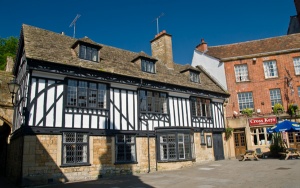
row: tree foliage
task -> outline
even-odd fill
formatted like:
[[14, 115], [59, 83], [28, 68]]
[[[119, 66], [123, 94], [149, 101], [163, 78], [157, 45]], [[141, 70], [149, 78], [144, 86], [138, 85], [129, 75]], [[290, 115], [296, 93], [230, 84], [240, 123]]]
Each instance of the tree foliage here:
[[18, 44], [18, 39], [15, 37], [12, 36], [7, 38], [1, 38], [0, 36], [0, 70], [4, 70], [6, 66], [6, 60], [7, 56], [11, 56], [11, 57], [15, 58], [17, 50]]

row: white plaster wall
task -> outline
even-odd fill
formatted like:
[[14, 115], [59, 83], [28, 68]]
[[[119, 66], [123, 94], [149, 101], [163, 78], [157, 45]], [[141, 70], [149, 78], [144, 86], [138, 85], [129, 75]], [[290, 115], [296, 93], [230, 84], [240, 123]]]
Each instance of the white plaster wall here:
[[219, 83], [223, 88], [227, 90], [226, 78], [225, 76], [224, 63], [220, 63], [218, 59], [214, 58], [196, 50], [194, 50], [193, 58], [192, 60], [192, 64], [190, 64], [194, 67], [201, 65], [215, 80], [219, 82]]

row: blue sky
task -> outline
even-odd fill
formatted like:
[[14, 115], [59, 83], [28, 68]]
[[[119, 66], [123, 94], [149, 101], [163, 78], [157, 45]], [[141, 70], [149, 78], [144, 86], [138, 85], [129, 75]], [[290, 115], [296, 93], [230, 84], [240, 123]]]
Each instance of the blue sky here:
[[235, 0], [159, 0], [84, 0], [53, 0], [49, 1], [43, 0], [0, 0], [1, 13], [0, 20], [1, 25], [0, 30], [0, 37], [5, 38], [11, 36], [15, 36], [19, 37], [21, 26], [23, 23], [56, 32], [65, 32], [66, 35], [73, 36], [73, 27], [69, 27], [76, 15], [80, 13], [81, 17], [76, 21], [76, 38], [81, 38], [87, 36], [96, 42], [132, 51], [137, 52], [143, 51], [151, 55], [150, 42], [157, 33], [156, 18], [163, 13], [165, 14], [159, 19], [159, 31], [165, 30], [172, 35], [174, 62], [181, 64], [190, 64], [195, 46], [200, 42], [201, 38], [205, 39], [209, 46], [213, 46], [261, 39], [285, 35], [287, 31], [290, 17], [296, 14], [296, 12], [293, 0], [253, 0], [249, 1]]

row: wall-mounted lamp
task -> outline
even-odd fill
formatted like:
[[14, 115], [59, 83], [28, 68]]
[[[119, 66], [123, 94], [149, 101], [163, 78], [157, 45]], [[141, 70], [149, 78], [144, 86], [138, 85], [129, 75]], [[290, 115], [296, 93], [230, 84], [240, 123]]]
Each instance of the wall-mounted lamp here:
[[19, 104], [15, 105], [14, 100], [15, 95], [19, 89], [20, 85], [21, 84], [18, 84], [15, 78], [14, 79], [9, 82], [11, 83], [8, 83], [8, 85], [9, 91], [11, 95], [12, 101], [13, 106], [19, 106], [17, 105]]

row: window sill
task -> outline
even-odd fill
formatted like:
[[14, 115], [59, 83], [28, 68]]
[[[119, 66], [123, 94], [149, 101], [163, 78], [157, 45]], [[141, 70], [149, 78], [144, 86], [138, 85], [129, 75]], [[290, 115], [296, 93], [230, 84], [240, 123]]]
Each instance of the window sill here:
[[165, 160], [167, 161], [161, 160], [156, 161], [159, 163], [166, 163], [179, 162], [193, 161], [196, 159], [184, 159], [180, 160], [176, 159], [178, 160]]
[[115, 162], [114, 165], [128, 164], [138, 164], [138, 162], [134, 161], [130, 162]]
[[79, 164], [63, 164], [59, 166], [63, 168], [70, 167], [74, 167], [87, 166], [91, 166], [91, 164], [89, 163], [83, 163]]

